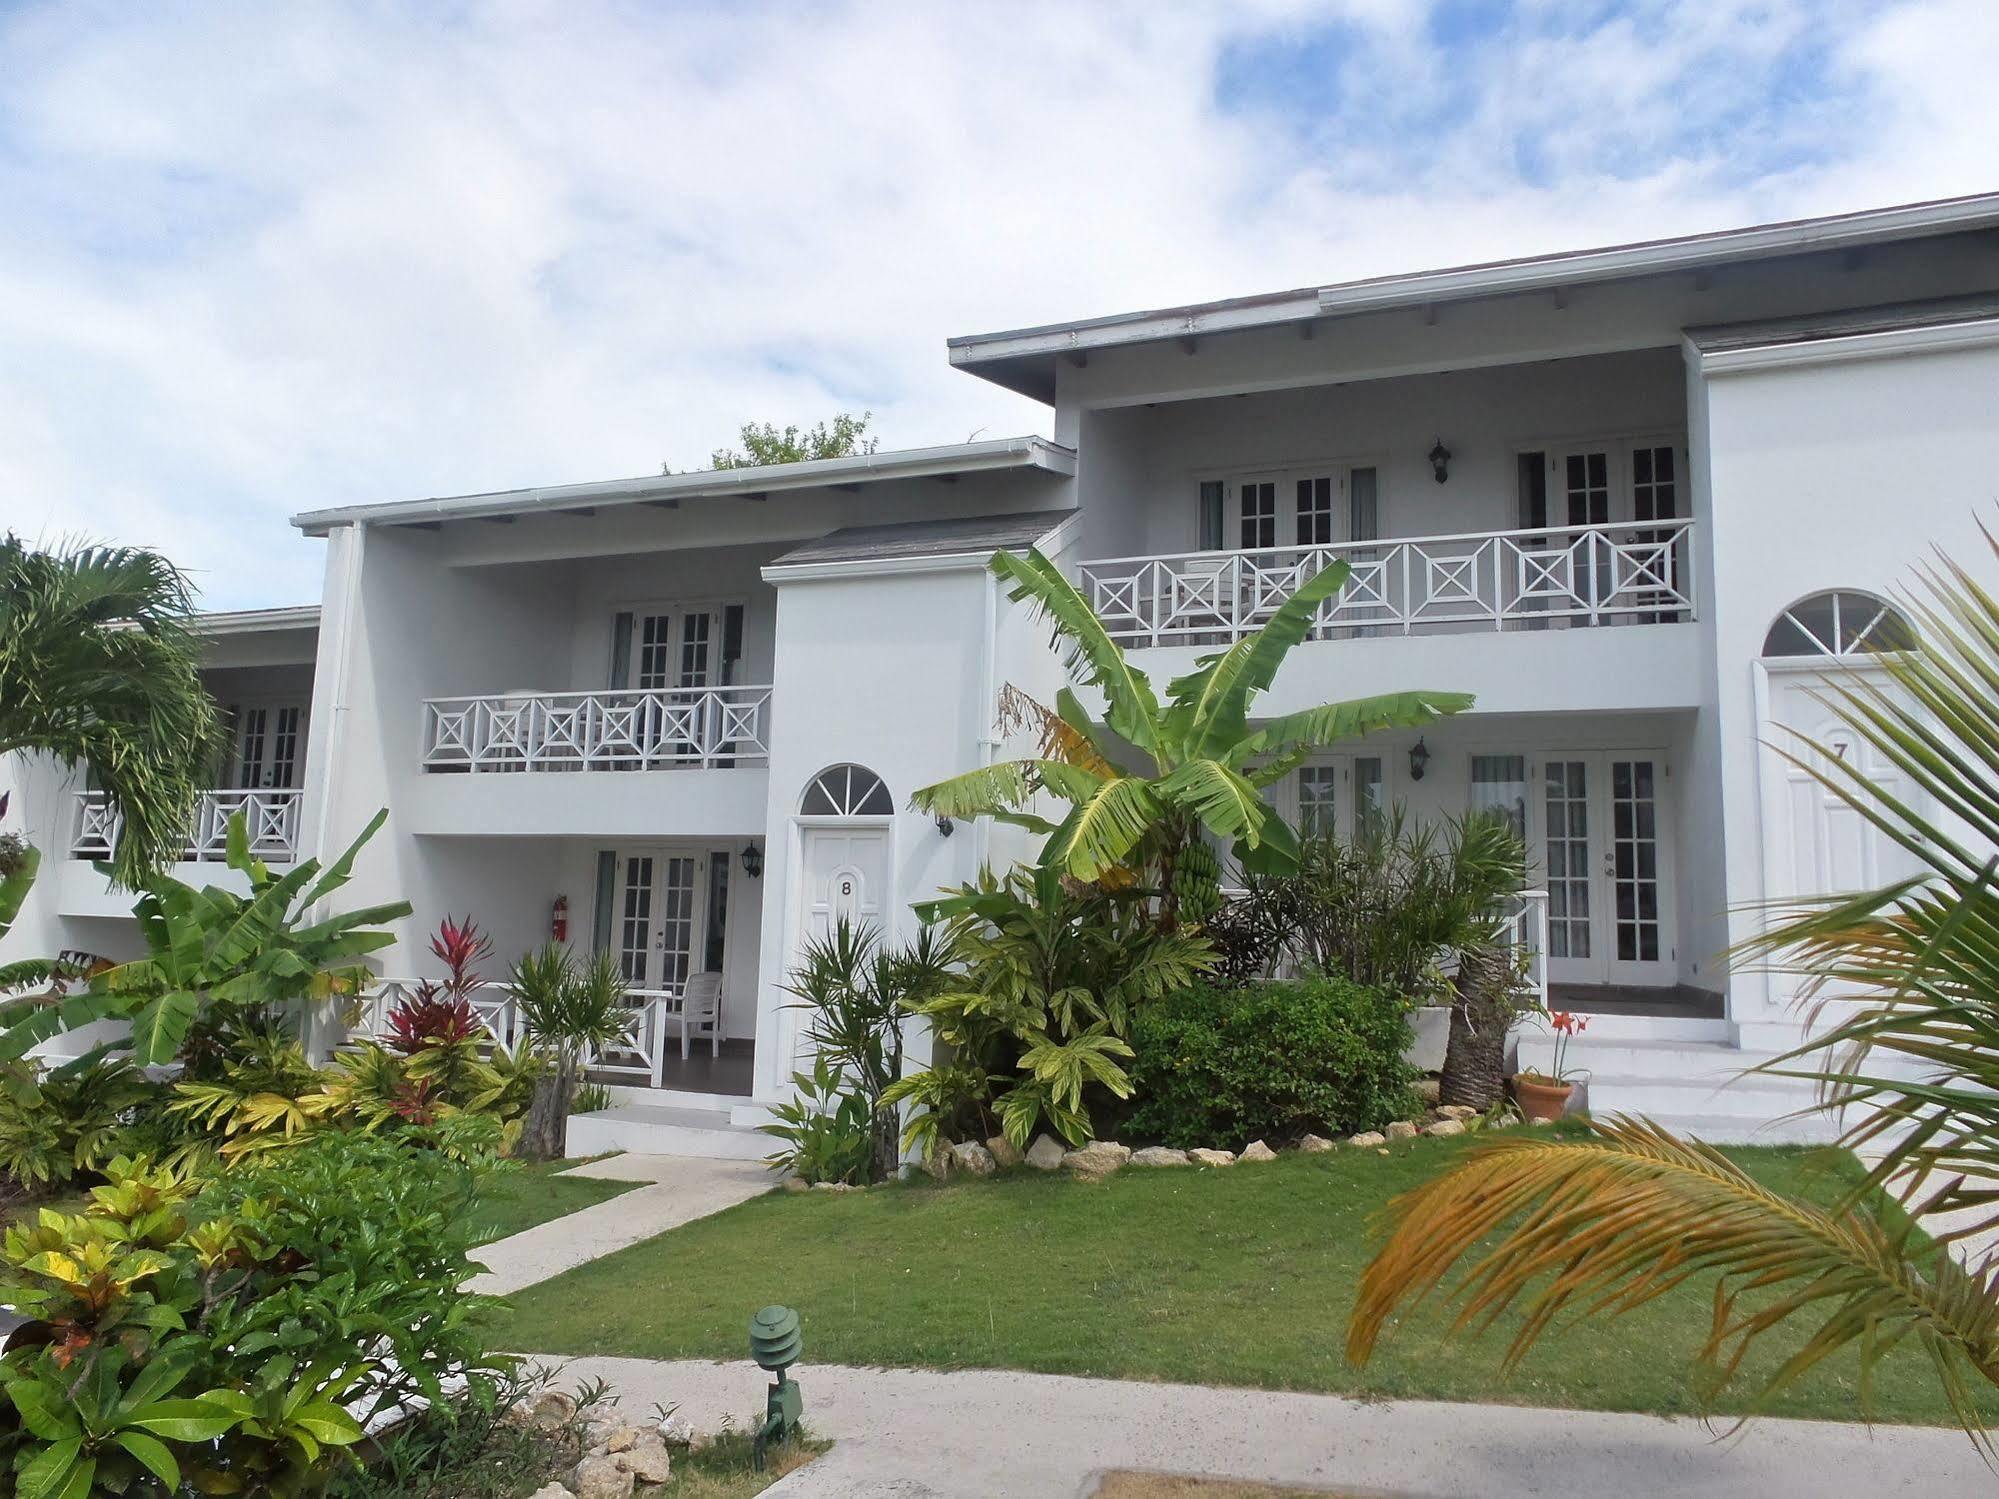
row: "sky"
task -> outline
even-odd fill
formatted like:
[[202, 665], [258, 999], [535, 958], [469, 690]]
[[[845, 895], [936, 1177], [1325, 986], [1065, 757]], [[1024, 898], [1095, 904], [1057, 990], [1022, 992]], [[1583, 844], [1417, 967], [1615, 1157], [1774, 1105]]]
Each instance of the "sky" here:
[[885, 449], [1049, 430], [1047, 409], [947, 366], [946, 336], [1999, 188], [1999, 6], [1988, 0], [1307, 0], [862, 3], [148, 3], [0, 4], [0, 530], [158, 546], [191, 572], [211, 609], [316, 601], [324, 557], [286, 523], [302, 509], [697, 468], [747, 420], [810, 423], [842, 410], [869, 412]]

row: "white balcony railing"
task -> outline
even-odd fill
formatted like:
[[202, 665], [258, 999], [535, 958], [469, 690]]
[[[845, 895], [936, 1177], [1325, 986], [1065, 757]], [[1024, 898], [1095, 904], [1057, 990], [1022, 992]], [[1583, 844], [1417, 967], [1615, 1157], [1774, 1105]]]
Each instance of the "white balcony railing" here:
[[[680, 996], [675, 991], [628, 989], [629, 1008], [620, 1044], [584, 1054], [584, 1066], [591, 1072], [626, 1079], [639, 1086], [664, 1087], [670, 1034], [677, 1043]], [[391, 1034], [390, 1017], [398, 1005], [416, 996], [421, 982], [404, 978], [381, 978], [359, 997], [348, 1023], [349, 1039], [368, 1039], [386, 1043]], [[505, 984], [483, 984], [472, 993], [469, 1002], [495, 1048], [511, 1056], [525, 1036], [515, 994]]]
[[[302, 792], [297, 789], [208, 790], [201, 795], [190, 840], [183, 852], [187, 861], [220, 862], [226, 857], [228, 823], [239, 812], [244, 815], [251, 854], [267, 862], [288, 862], [296, 858]], [[77, 794], [75, 827], [70, 847], [72, 857], [80, 859], [108, 858], [112, 852], [122, 827], [122, 816], [105, 792], [86, 791]]]
[[1661, 521], [1398, 539], [1254, 551], [1210, 552], [1086, 562], [1080, 567], [1086, 595], [1113, 637], [1122, 644], [1140, 646], [1225, 643], [1261, 628], [1282, 602], [1334, 561], [1350, 562], [1353, 571], [1342, 589], [1319, 606], [1312, 636], [1321, 639], [1476, 630], [1532, 629], [1686, 620], [1694, 616], [1691, 520]]
[[724, 767], [767, 758], [771, 686], [736, 686], [549, 694], [519, 694], [431, 699], [424, 704], [423, 765], [430, 771], [516, 771], [644, 770], [677, 766]]

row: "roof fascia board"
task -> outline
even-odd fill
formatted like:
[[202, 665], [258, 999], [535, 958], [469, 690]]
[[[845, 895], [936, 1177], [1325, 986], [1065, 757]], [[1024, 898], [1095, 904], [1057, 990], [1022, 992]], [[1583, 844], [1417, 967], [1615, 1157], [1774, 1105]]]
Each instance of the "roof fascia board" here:
[[196, 615], [190, 624], [195, 634], [207, 637], [216, 637], [319, 627], [322, 612], [317, 604], [256, 610], [226, 611]]
[[580, 504], [617, 505], [666, 498], [716, 498], [859, 483], [1031, 468], [1069, 477], [1076, 471], [1073, 451], [1036, 435], [804, 462], [563, 485], [444, 498], [390, 502], [309, 512], [293, 517], [292, 524], [309, 535], [320, 535], [340, 524], [380, 522], [398, 524], [530, 513], [571, 508]]
[[1999, 318], [1987, 318], [1958, 323], [1929, 325], [1840, 336], [1774, 341], [1768, 344], [1704, 351], [1688, 341], [1704, 375], [1719, 376], [1777, 368], [1840, 363], [1999, 345]]
[[1961, 232], [1999, 224], [1999, 193], [1590, 250], [1329, 284], [1311, 294], [1289, 293], [949, 339], [951, 363], [974, 368], [985, 362], [1066, 353], [1331, 316], [1557, 288], [1604, 280], [1662, 274], [1820, 250], [1858, 247], [1906, 236]]

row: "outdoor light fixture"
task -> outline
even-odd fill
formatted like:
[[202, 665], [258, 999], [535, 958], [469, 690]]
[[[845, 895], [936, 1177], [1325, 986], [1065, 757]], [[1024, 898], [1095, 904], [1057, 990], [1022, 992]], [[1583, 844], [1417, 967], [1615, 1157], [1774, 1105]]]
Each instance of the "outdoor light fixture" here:
[[746, 844], [740, 855], [742, 866], [748, 877], [752, 879], [760, 878], [764, 864], [763, 852], [759, 846], [752, 842]]
[[1432, 467], [1435, 480], [1440, 484], [1446, 482], [1448, 475], [1448, 465], [1452, 455], [1439, 436], [1436, 443], [1426, 456]]
[[951, 837], [955, 829], [955, 824], [951, 818], [940, 814], [936, 819], [937, 829], [941, 836], [947, 838]]
[[750, 1350], [756, 1364], [776, 1377], [768, 1392], [766, 1418], [753, 1437], [753, 1466], [762, 1472], [768, 1447], [796, 1436], [802, 1424], [802, 1393], [799, 1385], [788, 1377], [787, 1370], [802, 1354], [802, 1336], [798, 1314], [790, 1308], [770, 1304], [757, 1312], [750, 1323]]
[[1419, 781], [1423, 779], [1431, 756], [1423, 739], [1419, 737], [1418, 743], [1409, 751], [1409, 769], [1412, 780]]

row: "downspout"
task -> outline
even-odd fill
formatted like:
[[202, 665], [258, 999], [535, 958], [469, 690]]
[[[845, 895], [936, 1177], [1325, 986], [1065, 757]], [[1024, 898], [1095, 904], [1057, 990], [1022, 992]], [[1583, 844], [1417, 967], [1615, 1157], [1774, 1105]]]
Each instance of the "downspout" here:
[[[980, 716], [975, 725], [978, 768], [985, 769], [996, 762], [1000, 743], [996, 726], [997, 700], [997, 631], [1000, 600], [998, 576], [989, 567], [982, 569], [984, 596], [984, 618]], [[992, 820], [983, 816], [974, 820], [973, 853], [974, 857], [973, 880], [989, 864]]]

